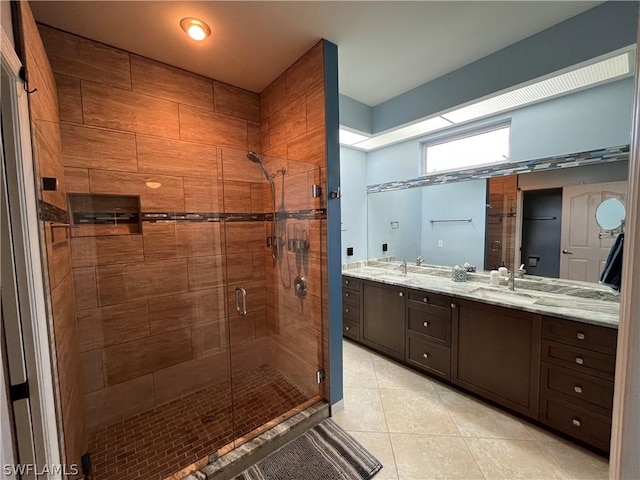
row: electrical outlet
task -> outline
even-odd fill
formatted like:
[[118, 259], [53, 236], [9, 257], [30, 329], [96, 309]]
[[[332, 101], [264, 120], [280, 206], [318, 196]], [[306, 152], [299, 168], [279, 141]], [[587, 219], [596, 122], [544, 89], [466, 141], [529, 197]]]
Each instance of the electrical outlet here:
[[438, 240], [437, 245], [438, 248], [443, 248], [443, 240]]

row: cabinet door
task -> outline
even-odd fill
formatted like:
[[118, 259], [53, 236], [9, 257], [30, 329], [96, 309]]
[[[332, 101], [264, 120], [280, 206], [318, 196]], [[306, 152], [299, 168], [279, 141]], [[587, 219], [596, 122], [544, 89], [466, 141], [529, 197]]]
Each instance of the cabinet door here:
[[405, 290], [400, 287], [395, 287], [367, 282], [363, 286], [362, 343], [400, 360], [404, 360], [404, 336]]
[[479, 302], [457, 301], [458, 308], [454, 309], [452, 375], [453, 383], [528, 416], [536, 418], [538, 413], [541, 343], [541, 316], [516, 310], [491, 306]]

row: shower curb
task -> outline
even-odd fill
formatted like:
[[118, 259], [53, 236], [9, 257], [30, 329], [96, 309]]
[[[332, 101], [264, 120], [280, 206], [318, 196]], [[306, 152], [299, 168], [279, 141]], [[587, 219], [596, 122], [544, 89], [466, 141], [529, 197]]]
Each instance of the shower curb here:
[[311, 406], [282, 422], [253, 439], [219, 458], [200, 469], [182, 478], [182, 480], [226, 480], [231, 479], [249, 467], [304, 433], [309, 429], [330, 416], [330, 408], [328, 403], [321, 401]]

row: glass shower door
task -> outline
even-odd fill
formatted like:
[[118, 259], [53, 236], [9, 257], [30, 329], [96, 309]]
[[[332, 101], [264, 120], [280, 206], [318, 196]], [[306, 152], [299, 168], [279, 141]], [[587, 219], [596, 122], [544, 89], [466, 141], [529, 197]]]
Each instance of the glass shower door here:
[[222, 150], [224, 191], [226, 268], [228, 281], [227, 296], [229, 307], [229, 346], [232, 384], [234, 437], [236, 446], [285, 418], [294, 409], [319, 398], [321, 385], [316, 379], [321, 363], [321, 311], [320, 228], [311, 218], [313, 209], [310, 180], [319, 174], [313, 165], [294, 164], [286, 159], [256, 155], [252, 158], [245, 152]]

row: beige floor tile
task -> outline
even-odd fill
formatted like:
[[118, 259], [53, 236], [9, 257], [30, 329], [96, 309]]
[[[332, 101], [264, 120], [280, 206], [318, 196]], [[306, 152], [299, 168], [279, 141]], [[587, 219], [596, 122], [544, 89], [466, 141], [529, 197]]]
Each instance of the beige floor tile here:
[[439, 395], [461, 434], [464, 436], [486, 438], [519, 439], [532, 440], [532, 435], [522, 421], [507, 413], [469, 396], [456, 392], [440, 392]]
[[402, 480], [451, 479], [484, 479], [482, 473], [461, 437], [452, 437], [400, 434], [390, 434], [391, 441], [399, 477]]
[[374, 388], [350, 388], [346, 387], [344, 390], [344, 408], [333, 416], [334, 421], [345, 430], [351, 431], [387, 432], [387, 426], [378, 390]]
[[425, 390], [434, 390], [433, 384], [429, 378], [419, 373], [388, 360], [379, 356], [373, 355], [373, 363], [379, 388], [389, 389], [410, 390], [422, 391]]
[[459, 431], [444, 406], [438, 395], [435, 391], [420, 391], [379, 389], [388, 426], [390, 432], [432, 435], [459, 435]]
[[366, 449], [380, 461], [383, 467], [375, 476], [375, 480], [393, 480], [398, 478], [396, 469], [394, 456], [390, 440], [388, 433], [368, 432], [350, 432], [351, 435]]
[[524, 479], [538, 479], [542, 480], [565, 479], [570, 478], [550, 453], [537, 442], [526, 440], [513, 440], [466, 438], [464, 439], [487, 480]]
[[378, 387], [375, 368], [370, 354], [366, 356], [358, 354], [351, 354], [349, 360], [345, 364], [343, 371], [343, 381], [345, 387], [376, 388]]
[[562, 442], [565, 440], [558, 436], [547, 430], [530, 423], [526, 423], [526, 427], [529, 431], [533, 439], [538, 441], [545, 442]]
[[609, 464], [608, 459], [575, 445], [565, 441], [551, 441], [547, 442], [538, 442], [551, 454], [567, 473], [570, 478], [577, 480], [605, 480], [609, 478]]
[[343, 341], [343, 357], [345, 365], [349, 362], [353, 360], [362, 360], [367, 359], [371, 360], [373, 355], [371, 351], [353, 343], [348, 341]]

